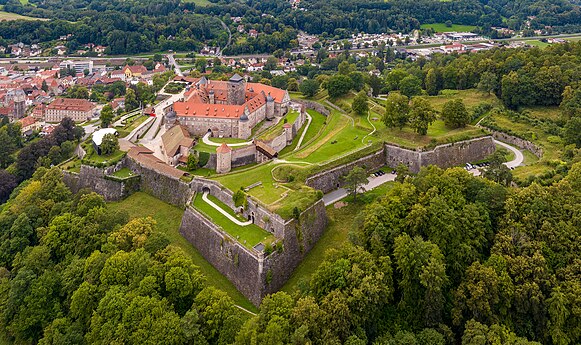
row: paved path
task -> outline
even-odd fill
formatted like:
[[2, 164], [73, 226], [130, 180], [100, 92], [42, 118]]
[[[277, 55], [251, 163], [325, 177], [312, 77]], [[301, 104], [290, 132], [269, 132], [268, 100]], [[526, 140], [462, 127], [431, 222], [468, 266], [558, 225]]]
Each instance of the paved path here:
[[164, 109], [169, 106], [183, 97], [186, 90], [184, 89], [179, 93], [171, 96], [167, 99], [158, 103], [158, 104], [154, 106], [156, 116], [155, 117], [155, 121], [151, 128], [150, 128], [142, 139], [142, 141], [148, 142], [149, 141], [153, 141], [157, 136], [161, 136], [165, 131], [160, 130], [163, 119], [165, 115], [164, 113]]
[[[388, 173], [378, 177], [374, 177], [368, 178], [368, 183], [361, 187], [366, 191], [371, 190], [387, 182], [394, 181], [396, 176], [395, 174]], [[324, 195], [323, 199], [325, 206], [330, 205], [348, 196], [349, 192], [344, 188], [340, 188]]]
[[[202, 142], [207, 145], [212, 146], [218, 147], [222, 145], [222, 143], [216, 143], [210, 140], [209, 138], [211, 133], [209, 132], [202, 137]], [[230, 147], [234, 147], [247, 146], [253, 144], [253, 141], [247, 141], [249, 142], [239, 143], [228, 143], [227, 145]]]
[[121, 117], [121, 118], [112, 124], [112, 127], [119, 127], [124, 126], [124, 121], [128, 118], [133, 116], [141, 112], [141, 109], [137, 109], [137, 110], [132, 111], [122, 116]]
[[247, 226], [253, 223], [251, 222], [253, 221], [242, 222], [237, 219], [224, 210], [213, 202], [207, 197], [208, 193], [207, 191], [203, 193], [202, 199], [211, 206], [234, 223], [240, 226]]
[[306, 114], [307, 120], [307, 124], [305, 129], [303, 131], [296, 146], [293, 151], [297, 151], [301, 146], [304, 138], [312, 121], [312, 117], [307, 113]]
[[222, 56], [222, 51], [228, 47], [231, 43], [232, 39], [232, 34], [230, 28], [220, 19], [219, 19], [223, 28], [228, 32], [229, 37], [227, 43], [220, 51], [218, 55], [221, 56]]
[[497, 144], [511, 151], [515, 154], [515, 158], [511, 161], [503, 163], [507, 166], [507, 167], [512, 169], [513, 168], [522, 165], [524, 158], [522, 151], [510, 145], [500, 141], [496, 140], [494, 140], [495, 144]]
[[174, 65], [174, 71], [177, 76], [183, 76], [183, 74], [173, 54], [168, 54], [167, 57], [170, 64]]

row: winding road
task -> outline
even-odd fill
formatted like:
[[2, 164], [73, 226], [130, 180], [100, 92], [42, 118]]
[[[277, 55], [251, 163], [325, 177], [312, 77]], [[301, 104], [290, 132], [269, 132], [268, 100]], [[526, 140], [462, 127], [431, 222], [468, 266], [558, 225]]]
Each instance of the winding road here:
[[507, 166], [507, 167], [511, 169], [516, 167], [522, 165], [524, 158], [522, 151], [510, 145], [495, 139], [494, 142], [499, 145], [511, 151], [515, 154], [515, 158], [512, 160], [503, 164]]

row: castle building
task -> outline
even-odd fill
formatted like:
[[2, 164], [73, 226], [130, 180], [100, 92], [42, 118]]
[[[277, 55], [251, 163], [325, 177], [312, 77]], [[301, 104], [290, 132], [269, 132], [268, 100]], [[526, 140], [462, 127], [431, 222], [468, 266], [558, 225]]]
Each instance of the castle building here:
[[166, 125], [170, 126], [177, 122], [187, 128], [193, 135], [202, 136], [209, 132], [215, 137], [231, 137], [245, 139], [250, 137], [253, 129], [257, 124], [266, 119], [271, 120], [285, 115], [289, 107], [290, 97], [288, 91], [258, 83], [247, 83], [244, 78], [237, 74], [228, 81], [211, 81], [204, 77], [194, 83], [186, 93], [184, 101], [174, 103], [172, 111], [166, 117]]

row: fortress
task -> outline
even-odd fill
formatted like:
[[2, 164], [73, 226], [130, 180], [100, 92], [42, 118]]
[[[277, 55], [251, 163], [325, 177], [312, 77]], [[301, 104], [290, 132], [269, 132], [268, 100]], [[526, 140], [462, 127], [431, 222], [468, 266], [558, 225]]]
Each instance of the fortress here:
[[275, 118], [284, 116], [288, 110], [290, 97], [287, 91], [259, 83], [247, 83], [244, 78], [236, 74], [227, 81], [215, 81], [209, 80], [204, 77], [193, 83], [185, 94], [184, 101], [174, 103], [172, 108], [166, 116], [166, 125], [171, 126], [177, 121], [181, 125], [186, 126], [191, 134], [201, 137], [210, 131], [214, 137], [235, 138], [245, 139], [250, 138], [253, 128], [262, 121], [266, 119], [271, 120]]

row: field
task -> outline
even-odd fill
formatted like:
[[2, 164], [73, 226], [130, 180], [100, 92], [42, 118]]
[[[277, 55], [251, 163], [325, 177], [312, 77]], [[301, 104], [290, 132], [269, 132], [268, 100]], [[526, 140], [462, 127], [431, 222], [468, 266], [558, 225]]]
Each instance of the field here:
[[447, 26], [443, 23], [434, 23], [432, 24], [424, 24], [420, 25], [421, 29], [425, 29], [430, 28], [434, 29], [434, 31], [439, 32], [469, 32], [475, 29], [477, 27], [475, 26], [469, 25], [465, 25], [453, 24], [449, 27]]
[[540, 41], [541, 40], [525, 40], [524, 42], [532, 46], [538, 47], [540, 48], [544, 48], [550, 45], [549, 43]]
[[[385, 111], [383, 107], [384, 101], [377, 100], [372, 103], [372, 123], [377, 127], [377, 133], [373, 135], [387, 142], [396, 144], [407, 148], [414, 149], [420, 147], [425, 147], [478, 137], [486, 134], [483, 130], [471, 125], [457, 129], [450, 129], [445, 126], [443, 120], [437, 120], [428, 127], [428, 133], [424, 136], [416, 134], [411, 127], [406, 126], [401, 130], [394, 128], [386, 128], [384, 124], [381, 120]], [[471, 112], [473, 108], [482, 103], [500, 104], [498, 100], [494, 95], [489, 95], [483, 94], [475, 90], [443, 90], [440, 95], [427, 97], [433, 108], [437, 111], [441, 111], [444, 104], [450, 100], [457, 99], [462, 99], [468, 111]]]
[[[203, 200], [201, 194], [196, 194], [193, 202], [193, 206], [209, 218], [213, 222], [235, 238], [246, 247], [250, 249], [261, 242], [264, 244], [272, 242], [274, 238], [272, 234], [253, 224], [246, 226], [242, 226], [235, 224]], [[244, 219], [234, 213], [231, 208], [225, 205], [216, 198], [211, 195], [208, 195], [210, 200], [236, 218], [241, 221], [246, 221]]]
[[139, 192], [132, 195], [123, 201], [114, 203], [109, 203], [109, 207], [114, 210], [123, 210], [127, 212], [131, 218], [152, 216], [157, 222], [157, 229], [166, 235], [173, 245], [180, 247], [192, 260], [196, 264], [207, 279], [207, 284], [215, 287], [226, 292], [237, 304], [251, 311], [257, 310], [230, 282], [202, 257], [200, 253], [179, 233], [179, 228], [182, 216], [184, 211], [177, 207], [165, 203], [143, 192]]
[[561, 112], [558, 106], [537, 106], [535, 107], [524, 107], [523, 110], [528, 111], [531, 117], [544, 120], [558, 121], [561, 116]]
[[23, 20], [40, 20], [45, 21], [49, 19], [40, 18], [37, 18], [26, 16], [19, 15], [19, 14], [0, 11], [0, 21], [4, 21]]
[[495, 95], [488, 95], [484, 93], [478, 91], [474, 89], [470, 89], [466, 90], [442, 90], [439, 95], [435, 96], [431, 96], [427, 97], [434, 109], [441, 112], [443, 106], [447, 101], [455, 99], [462, 99], [468, 111], [470, 111], [476, 106], [482, 103], [490, 103], [494, 105], [499, 105], [500, 103], [498, 99]]
[[212, 4], [213, 3], [208, 0], [184, 0], [184, 2], [193, 2], [196, 6], [205, 7]]

